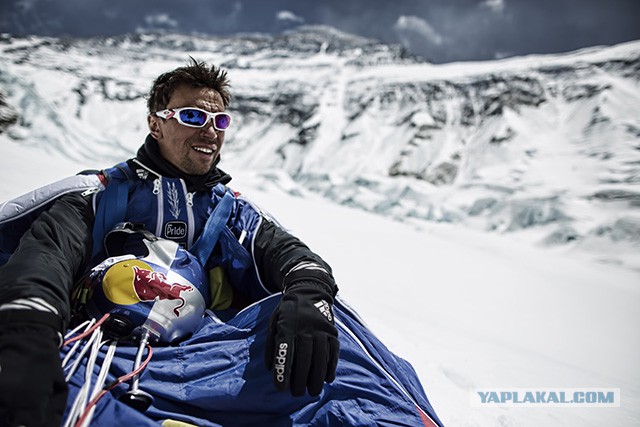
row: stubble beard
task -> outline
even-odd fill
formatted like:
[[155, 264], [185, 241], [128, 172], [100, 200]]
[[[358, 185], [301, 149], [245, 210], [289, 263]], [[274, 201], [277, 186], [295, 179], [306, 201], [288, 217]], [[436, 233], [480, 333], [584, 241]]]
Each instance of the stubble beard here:
[[211, 169], [217, 156], [216, 154], [212, 155], [211, 160], [206, 163], [197, 162], [190, 158], [188, 154], [183, 158], [182, 167], [182, 171], [189, 175], [204, 175], [208, 173]]

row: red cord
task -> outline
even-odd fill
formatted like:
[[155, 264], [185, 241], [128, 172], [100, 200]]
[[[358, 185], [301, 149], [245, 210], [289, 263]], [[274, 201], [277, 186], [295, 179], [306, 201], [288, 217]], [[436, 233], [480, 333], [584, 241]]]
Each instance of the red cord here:
[[89, 335], [94, 331], [106, 321], [110, 314], [108, 313], [107, 313], [97, 322], [88, 330], [74, 337], [70, 338], [62, 344], [64, 345], [62, 346], [67, 346], [67, 345], [83, 338]]
[[102, 390], [100, 394], [90, 401], [84, 411], [81, 417], [76, 424], [76, 427], [80, 427], [84, 422], [86, 418], [90, 412], [91, 408], [96, 405], [99, 400], [108, 392], [123, 382], [128, 380], [138, 374], [145, 369], [149, 362], [153, 354], [152, 348], [148, 343], [146, 346], [148, 350], [148, 355], [144, 362], [135, 370], [128, 373], [120, 377], [115, 381], [107, 386]]

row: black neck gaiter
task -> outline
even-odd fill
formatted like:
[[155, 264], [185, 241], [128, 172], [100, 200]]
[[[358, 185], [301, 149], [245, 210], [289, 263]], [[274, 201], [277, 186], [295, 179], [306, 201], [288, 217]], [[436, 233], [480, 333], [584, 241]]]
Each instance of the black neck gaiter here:
[[190, 175], [183, 173], [165, 159], [160, 152], [157, 140], [148, 134], [144, 144], [139, 149], [135, 158], [151, 169], [165, 177], [174, 178], [180, 178], [184, 180], [187, 186], [187, 191], [192, 192], [212, 187], [219, 183], [226, 184], [231, 181], [231, 176], [216, 167], [221, 158], [218, 157], [207, 174], [201, 175]]

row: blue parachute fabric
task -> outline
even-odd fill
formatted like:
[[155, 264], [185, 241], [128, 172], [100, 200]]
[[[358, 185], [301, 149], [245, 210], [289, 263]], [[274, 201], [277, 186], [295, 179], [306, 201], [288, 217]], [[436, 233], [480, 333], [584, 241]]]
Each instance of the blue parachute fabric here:
[[[200, 426], [404, 426], [442, 426], [410, 364], [392, 353], [363, 325], [349, 308], [337, 300], [334, 309], [341, 347], [336, 379], [330, 384], [326, 384], [319, 396], [292, 397], [290, 393], [276, 391], [271, 374], [264, 366], [264, 349], [270, 317], [280, 297], [278, 293], [243, 310], [225, 323], [213, 316], [206, 316], [199, 330], [189, 339], [174, 347], [155, 347], [152, 360], [141, 376], [139, 387], [154, 396], [154, 403], [143, 415], [117, 401], [117, 397], [128, 390], [128, 385], [121, 384], [98, 403], [92, 426], [134, 425], [150, 426], [167, 419], [185, 422]], [[136, 351], [135, 347], [119, 346], [107, 382], [132, 370]], [[70, 380], [70, 396], [75, 395], [85, 375], [82, 368]], [[100, 365], [106, 351], [105, 346], [97, 359]], [[98, 366], [92, 376], [97, 378]]]
[[[134, 426], [139, 427], [156, 427], [161, 426], [161, 423], [134, 409], [120, 402], [111, 395], [107, 394], [100, 400], [89, 427], [111, 427], [115, 426], [122, 427]], [[69, 393], [68, 402], [73, 402], [77, 395], [79, 384], [76, 382], [80, 380], [79, 376], [74, 376], [69, 383]], [[66, 419], [66, 412], [65, 415], [63, 419]]]

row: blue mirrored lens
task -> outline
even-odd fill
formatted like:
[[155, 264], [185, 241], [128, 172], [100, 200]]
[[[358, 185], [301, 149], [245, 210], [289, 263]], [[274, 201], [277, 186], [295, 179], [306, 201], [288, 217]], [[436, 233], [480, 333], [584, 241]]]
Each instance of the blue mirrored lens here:
[[224, 130], [228, 128], [230, 124], [230, 116], [226, 114], [218, 114], [215, 118], [215, 127], [219, 130]]
[[193, 109], [188, 109], [180, 111], [180, 117], [183, 122], [190, 125], [203, 126], [206, 122], [208, 118], [206, 114], [200, 111]]

